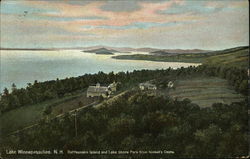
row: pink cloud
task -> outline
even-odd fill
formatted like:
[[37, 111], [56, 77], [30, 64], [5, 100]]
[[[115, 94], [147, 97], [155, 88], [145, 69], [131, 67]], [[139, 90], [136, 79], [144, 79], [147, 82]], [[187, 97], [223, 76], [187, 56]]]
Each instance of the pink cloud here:
[[117, 12], [105, 11], [99, 8], [106, 3], [102, 1], [95, 1], [83, 6], [67, 4], [68, 3], [59, 3], [43, 1], [29, 1], [29, 5], [40, 8], [40, 7], [44, 7], [50, 9], [55, 8], [58, 12], [40, 14], [40, 16], [53, 17], [82, 17], [101, 16], [107, 19], [85, 20], [76, 20], [69, 22], [64, 22], [70, 25], [80, 26], [84, 25], [93, 26], [107, 25], [114, 26], [122, 26], [131, 24], [137, 22], [156, 22], [161, 23], [171, 21], [177, 21], [183, 19], [176, 16], [166, 17], [165, 15], [161, 15], [156, 12], [164, 10], [172, 6], [173, 4], [178, 3], [182, 4], [184, 1], [174, 1], [170, 1], [159, 3], [140, 2], [141, 9], [133, 12]]
[[[52, 1], [51, 2], [45, 1], [25, 1], [24, 3], [33, 7], [52, 10], [56, 10], [54, 12], [34, 13], [34, 16], [48, 17], [40, 19], [38, 17], [34, 24], [34, 19], [26, 19], [26, 23], [22, 24], [17, 24], [20, 22], [13, 21], [10, 23], [15, 23], [16, 26], [21, 25], [26, 28], [40, 26], [48, 26], [63, 29], [70, 32], [77, 33], [85, 32], [88, 33], [94, 33], [100, 35], [107, 36], [115, 34], [120, 35], [126, 32], [122, 30], [116, 30], [115, 32], [111, 29], [95, 28], [95, 26], [123, 26], [130, 25], [137, 22], [148, 22], [163, 23], [176, 21], [177, 22], [185, 21], [194, 20], [200, 19], [202, 17], [187, 14], [183, 15], [170, 15], [168, 16], [160, 14], [156, 12], [170, 8], [174, 4], [184, 4], [184, 1], [175, 1], [170, 1], [159, 3], [140, 2], [139, 5], [142, 6], [138, 10], [131, 12], [119, 12], [103, 11], [100, 7], [106, 3], [102, 1], [95, 1], [86, 5], [74, 5], [66, 3], [59, 3]], [[53, 19], [54, 17], [61, 18], [74, 17], [78, 18], [76, 20], [66, 21], [54, 21]], [[101, 16], [107, 19], [93, 19], [89, 20], [87, 19], [79, 20], [79, 17], [93, 17], [96, 16]], [[138, 32], [138, 29], [130, 29], [132, 34]], [[93, 28], [85, 28], [82, 26], [94, 26]], [[53, 20], [49, 20], [50, 17]]]

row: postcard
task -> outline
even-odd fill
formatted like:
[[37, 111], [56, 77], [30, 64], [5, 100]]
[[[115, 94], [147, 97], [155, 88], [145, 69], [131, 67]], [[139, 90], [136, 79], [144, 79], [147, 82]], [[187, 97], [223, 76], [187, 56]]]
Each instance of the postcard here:
[[121, 158], [159, 159], [168, 158], [249, 158], [249, 151], [249, 58], [249, 2], [245, 0], [125, 0], [1, 0], [0, 39], [0, 159], [61, 158], [69, 159], [78, 158], [90, 158], [94, 159]]

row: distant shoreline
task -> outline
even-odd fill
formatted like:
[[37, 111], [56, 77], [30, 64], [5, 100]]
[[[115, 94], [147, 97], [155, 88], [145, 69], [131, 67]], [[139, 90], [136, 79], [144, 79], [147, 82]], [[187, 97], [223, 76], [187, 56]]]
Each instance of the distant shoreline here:
[[36, 48], [0, 48], [0, 50], [14, 50], [27, 51], [41, 51], [39, 50], [44, 51], [49, 51], [62, 50], [60, 49], [50, 49]]

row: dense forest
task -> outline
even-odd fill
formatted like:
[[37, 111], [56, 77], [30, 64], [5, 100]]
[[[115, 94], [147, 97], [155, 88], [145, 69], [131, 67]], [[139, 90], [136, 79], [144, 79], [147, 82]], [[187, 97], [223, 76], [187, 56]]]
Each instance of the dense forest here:
[[223, 78], [229, 81], [230, 85], [234, 86], [235, 90], [240, 93], [247, 95], [248, 87], [248, 81], [247, 70], [245, 69], [234, 67], [219, 67], [204, 65], [196, 67], [181, 68], [174, 70], [170, 68], [163, 70], [144, 70], [129, 72], [110, 73], [106, 73], [100, 72], [96, 74], [87, 74], [82, 76], [63, 79], [59, 80], [60, 79], [42, 82], [34, 81], [33, 85], [30, 82], [26, 88], [17, 89], [15, 84], [12, 85], [12, 89], [10, 92], [6, 87], [4, 90], [1, 97], [0, 104], [0, 112], [3, 113], [8, 111], [14, 109], [24, 106], [38, 103], [52, 99], [57, 98], [61, 98], [77, 91], [80, 91], [86, 88], [90, 85], [96, 84], [98, 82], [102, 84], [108, 84], [114, 81], [121, 82], [123, 87], [145, 81], [153, 79], [157, 79], [162, 78], [168, 76], [168, 77], [172, 76], [174, 77], [192, 75], [204, 75], [215, 76]]
[[[247, 105], [247, 101], [244, 101], [228, 105], [224, 104], [213, 104], [213, 106], [208, 108], [201, 108], [187, 99], [179, 101], [166, 97], [149, 96], [142, 92], [134, 90], [126, 93], [117, 100], [109, 104], [105, 103], [99, 109], [91, 107], [78, 113], [76, 118], [67, 113], [63, 118], [56, 118], [49, 121], [41, 120], [40, 125], [36, 128], [21, 132], [8, 138], [4, 144], [6, 148], [10, 147], [13, 149], [43, 150], [46, 146], [47, 149], [60, 149], [65, 151], [70, 150], [170, 150], [175, 152], [171, 157], [200, 157], [204, 156], [211, 157], [230, 157], [248, 155], [248, 139], [247, 134], [248, 130]], [[77, 120], [77, 137], [75, 131], [75, 123]]]

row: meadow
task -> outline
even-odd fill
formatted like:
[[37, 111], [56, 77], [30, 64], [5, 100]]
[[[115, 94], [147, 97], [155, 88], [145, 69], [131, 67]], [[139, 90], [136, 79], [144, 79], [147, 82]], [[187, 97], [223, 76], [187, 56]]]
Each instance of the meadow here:
[[231, 52], [227, 53], [217, 54], [216, 56], [212, 56], [207, 58], [204, 63], [206, 65], [216, 66], [229, 67], [247, 68], [249, 67], [249, 49], [247, 48], [239, 50], [238, 50]]
[[173, 89], [169, 89], [167, 92], [168, 95], [179, 100], [182, 100], [186, 98], [190, 99], [193, 103], [197, 104], [201, 107], [208, 107], [212, 105], [214, 103], [219, 103], [230, 104], [233, 102], [238, 102], [244, 99], [244, 96], [236, 92], [235, 91], [232, 86], [228, 84], [227, 80], [216, 77], [212, 77], [202, 76], [201, 77], [197, 77], [185, 79], [178, 79], [175, 81], [175, 85]]
[[[58, 98], [46, 101], [39, 104], [35, 104], [23, 107], [18, 108], [5, 113], [0, 116], [0, 127], [1, 133], [6, 135], [10, 133], [19, 129], [23, 129], [25, 127], [38, 123], [41, 119], [45, 118], [44, 114], [43, 113], [46, 107], [51, 106], [52, 110], [50, 116], [51, 118], [61, 114], [77, 108], [81, 106], [89, 104], [95, 101], [93, 100], [95, 99], [90, 99], [86, 98], [86, 91], [82, 92], [60, 98]], [[80, 100], [82, 103], [82, 105], [79, 105]]]

